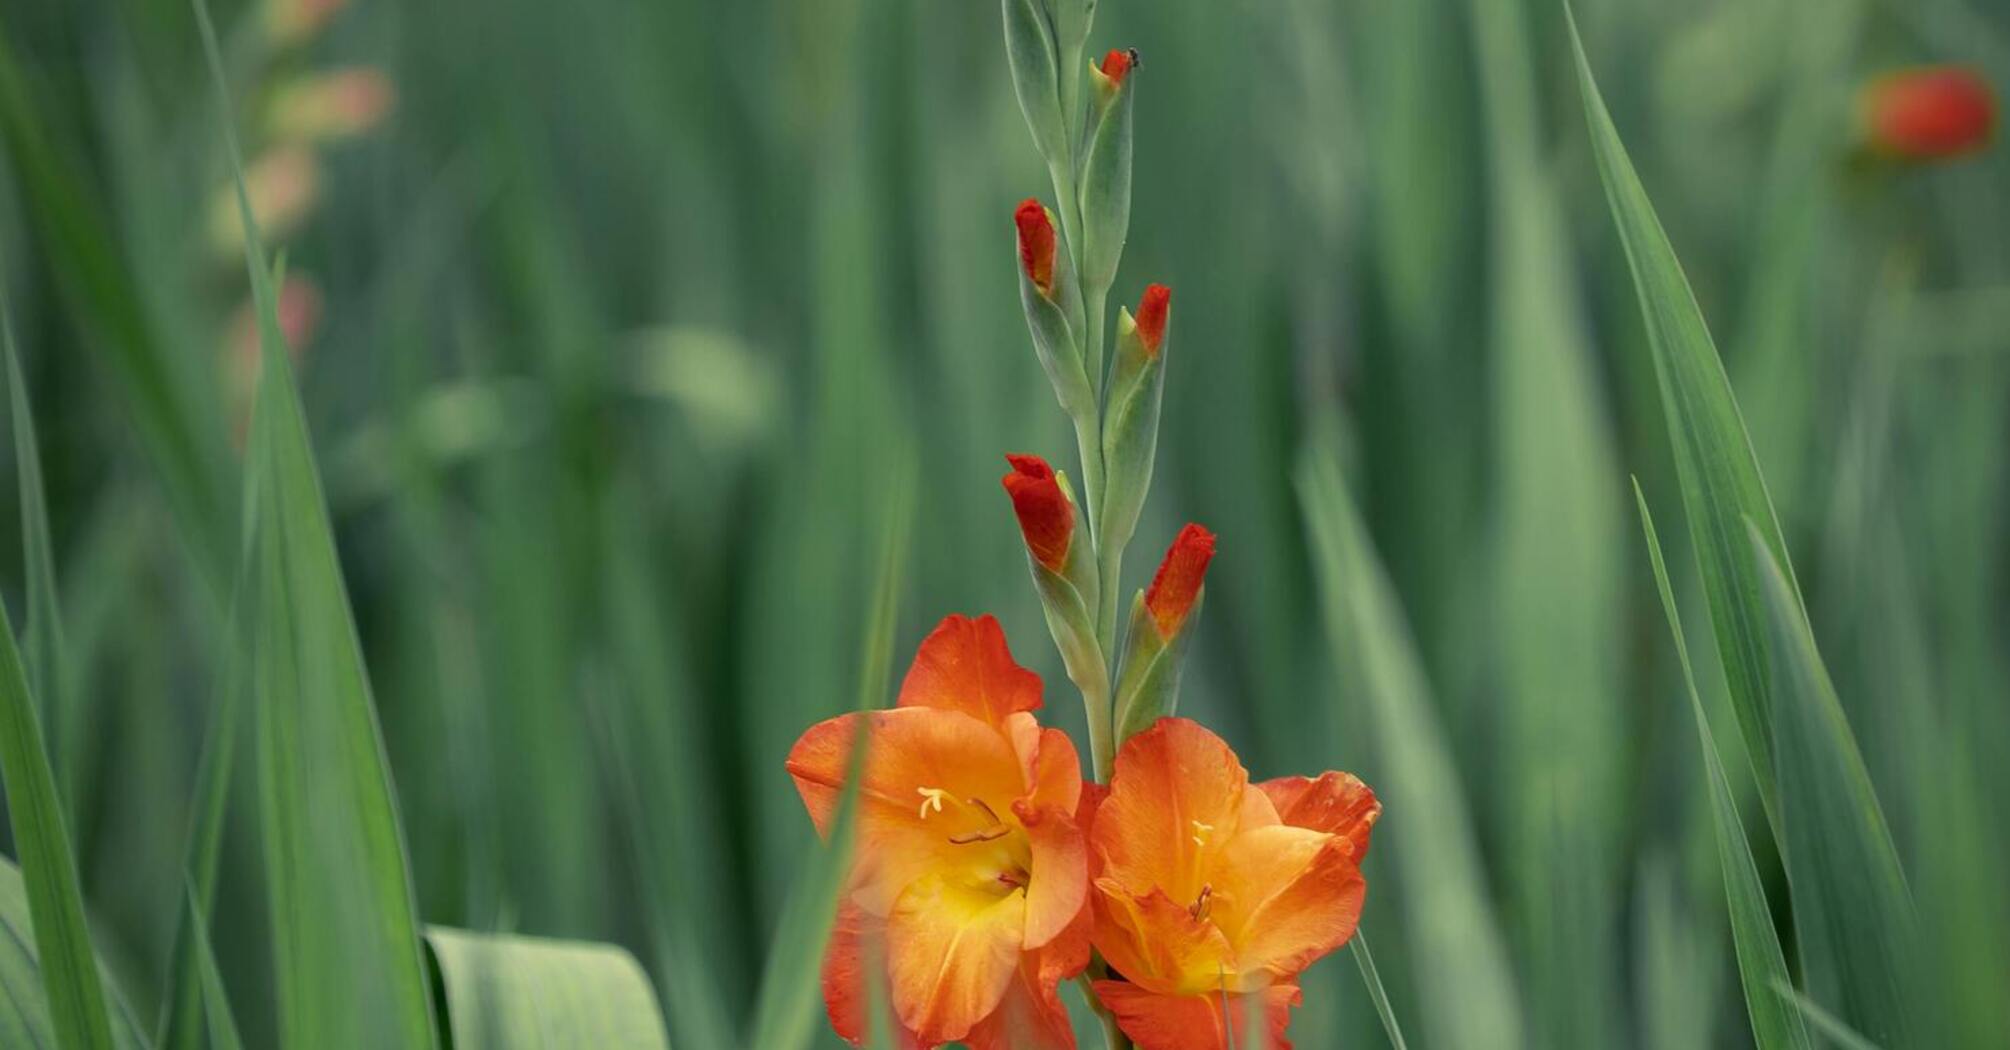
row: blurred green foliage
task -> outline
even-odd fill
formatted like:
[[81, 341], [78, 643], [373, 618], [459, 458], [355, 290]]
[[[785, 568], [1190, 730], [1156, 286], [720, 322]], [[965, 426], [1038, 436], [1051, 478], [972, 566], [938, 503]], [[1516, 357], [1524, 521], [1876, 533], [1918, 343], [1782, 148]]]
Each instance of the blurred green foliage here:
[[[802, 727], [855, 704], [890, 477], [918, 478], [893, 670], [942, 614], [993, 611], [1048, 686], [1052, 721], [1081, 737], [1082, 717], [1047, 638], [998, 478], [1008, 449], [1068, 461], [1072, 439], [1029, 347], [1015, 291], [1011, 206], [1048, 188], [1011, 91], [996, 5], [918, 0], [625, 0], [595, 4], [352, 1], [301, 33], [277, 1], [215, 10], [252, 171], [313, 172], [299, 221], [272, 238], [301, 288], [297, 369], [425, 923], [625, 944], [656, 982], [674, 1047], [732, 1046], [746, 1030], [790, 890], [816, 843], [780, 762]], [[1699, 669], [1717, 666], [1636, 293], [1597, 178], [1559, 5], [1492, 0], [1160, 4], [1103, 0], [1091, 48], [1137, 46], [1136, 189], [1118, 302], [1161, 280], [1179, 297], [1155, 490], [1134, 548], [1154, 552], [1189, 518], [1221, 536], [1181, 710], [1221, 730], [1259, 776], [1343, 767], [1386, 791], [1365, 923], [1396, 1015], [1419, 1045], [1482, 1045], [1500, 1022], [1534, 1045], [1725, 1046], [1750, 1039], [1727, 918], [1709, 779], [1624, 477], [1637, 474], [1658, 516]], [[1955, 165], [1899, 169], [1858, 155], [1850, 106], [1870, 74], [1907, 63], [1961, 61], [2010, 86], [2010, 11], [1978, 0], [1586, 1], [1575, 10], [1609, 107], [1725, 356], [1819, 645], [1918, 901], [1932, 1012], [1952, 1045], [1983, 1045], [2010, 1029], [2010, 707], [2010, 493], [2010, 163], [1999, 148]], [[39, 429], [61, 612], [59, 690], [39, 699], [99, 952], [137, 1017], [160, 1016], [212, 720], [260, 703], [228, 704], [245, 416], [244, 263], [212, 214], [229, 178], [194, 20], [183, 0], [0, 2], [0, 268]], [[227, 782], [212, 913], [217, 961], [250, 1046], [278, 1032], [256, 766], [246, 743]], [[396, 102], [367, 133], [308, 142], [274, 108], [305, 77], [357, 66], [381, 72]], [[1329, 635], [1300, 499], [1347, 483], [1362, 513], [1324, 567], [1387, 566], [1350, 609], [1373, 634]], [[1702, 699], [1781, 931], [1793, 929], [1783, 871], [1720, 672], [1702, 671]], [[1299, 1045], [1379, 1045], [1382, 1027], [1354, 965], [1334, 957], [1308, 973]], [[1433, 967], [1465, 943], [1486, 1000]], [[41, 601], [10, 553], [0, 579], [15, 610]], [[1377, 702], [1435, 718], [1378, 731]], [[20, 551], [19, 514], [0, 512], [0, 551]], [[1436, 899], [1478, 926], [1446, 929]]]

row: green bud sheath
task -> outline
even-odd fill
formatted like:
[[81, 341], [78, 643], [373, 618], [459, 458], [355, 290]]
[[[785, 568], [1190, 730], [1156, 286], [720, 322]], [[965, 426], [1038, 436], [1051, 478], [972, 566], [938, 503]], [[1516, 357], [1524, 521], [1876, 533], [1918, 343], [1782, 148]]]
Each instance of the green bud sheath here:
[[1038, 357], [1049, 377], [1062, 408], [1074, 419], [1089, 418], [1096, 410], [1095, 398], [1067, 304], [1073, 301], [1073, 281], [1066, 251], [1055, 252], [1052, 297], [1042, 291], [1022, 268], [1019, 277], [1022, 304]]
[[1133, 153], [1132, 108], [1133, 59], [1128, 51], [1112, 51], [1100, 67], [1090, 66], [1089, 78], [1092, 83], [1090, 121], [1079, 194], [1082, 208], [1083, 236], [1082, 273], [1091, 295], [1107, 290], [1113, 283], [1126, 241], [1131, 208]]
[[1066, 131], [1059, 89], [1059, 46], [1053, 34], [1051, 21], [1044, 0], [1003, 0], [1003, 16], [1008, 57], [1017, 98], [1038, 149], [1052, 164], [1068, 156]]
[[1177, 631], [1169, 639], [1161, 637], [1141, 591], [1134, 602], [1115, 697], [1115, 747], [1121, 743], [1159, 719], [1176, 713], [1180, 680], [1186, 651], [1201, 609], [1204, 587]]
[[1120, 309], [1117, 325], [1116, 358], [1112, 368], [1103, 435], [1105, 491], [1104, 505], [1098, 509], [1101, 541], [1106, 548], [1121, 551], [1132, 536], [1151, 485], [1165, 372], [1165, 347], [1163, 330], [1156, 353], [1150, 348], [1129, 310]]

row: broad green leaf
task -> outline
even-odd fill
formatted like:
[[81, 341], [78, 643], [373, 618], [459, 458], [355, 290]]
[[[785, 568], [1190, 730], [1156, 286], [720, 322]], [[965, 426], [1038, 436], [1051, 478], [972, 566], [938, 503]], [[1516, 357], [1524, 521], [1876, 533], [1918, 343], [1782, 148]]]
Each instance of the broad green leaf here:
[[1798, 1013], [1774, 991], [1778, 985], [1789, 983], [1784, 957], [1759, 874], [1698, 691], [1664, 557], [1647, 504], [1636, 483], [1635, 494], [1653, 570], [1695, 718], [1708, 781], [1712, 815], [1732, 934], [1754, 1038], [1759, 1050], [1810, 1050], [1812, 1045]]
[[[800, 872], [778, 923], [756, 1003], [749, 1046], [787, 1050], [805, 1047], [816, 1031], [821, 1011], [820, 978], [824, 950], [837, 915], [840, 891], [850, 863], [859, 783], [870, 742], [862, 718], [836, 817], [828, 839]], [[865, 711], [881, 707], [890, 690], [897, 602], [912, 504], [912, 467], [897, 467], [895, 476], [886, 486], [893, 494], [882, 502], [886, 515], [877, 579], [867, 606], [856, 711]]]
[[451, 1046], [489, 1050], [538, 1050], [542, 1048], [593, 1047], [614, 1050], [669, 1050], [663, 1022], [648, 976], [628, 952], [613, 946], [428, 927], [425, 938], [444, 993], [445, 1024]]
[[1354, 695], [1368, 706], [1386, 781], [1374, 786], [1404, 830], [1395, 852], [1401, 881], [1394, 888], [1405, 911], [1418, 985], [1433, 998], [1458, 1007], [1432, 1010], [1425, 1016], [1431, 1046], [1509, 1048], [1520, 1046], [1522, 1023], [1502, 941], [1488, 901], [1482, 866], [1458, 776], [1431, 704], [1429, 688], [1403, 624], [1404, 614], [1347, 492], [1331, 434], [1313, 439], [1299, 467], [1297, 481], [1311, 544], [1328, 641], [1335, 663], [1353, 677]]
[[[22, 871], [5, 858], [0, 858], [0, 1047], [69, 1047], [55, 1026], [45, 990], [31, 911], [31, 895], [27, 892]], [[123, 1050], [140, 1050], [148, 1045], [136, 1023], [114, 992], [109, 997], [109, 1043], [103, 1044]], [[97, 975], [109, 985], [111, 978], [100, 969]]]
[[416, 909], [388, 765], [299, 395], [277, 318], [271, 275], [259, 257], [257, 227], [246, 192], [221, 59], [205, 0], [192, 0], [218, 98], [246, 245], [246, 261], [259, 321], [262, 367], [247, 457], [247, 505], [255, 508], [253, 676], [258, 700], [258, 769], [281, 1044], [290, 1047], [434, 1047], [431, 991], [421, 955]]
[[[1778, 762], [1782, 853], [1792, 894], [1795, 923], [1809, 996], [1872, 1040], [1888, 1046], [1913, 1046], [1917, 1023], [1912, 1004], [1917, 928], [1910, 892], [1882, 809], [1799, 600], [1781, 567], [1767, 560], [1763, 596], [1770, 614], [1779, 704], [1774, 710], [1774, 745]], [[1753, 535], [1753, 549], [1764, 557], [1763, 541]]]
[[[9, 618], [0, 605], [0, 774], [4, 779], [7, 808], [32, 912], [34, 940], [40, 957], [48, 962], [42, 973], [55, 1032], [64, 1050], [111, 1047], [111, 1030], [85, 916], [83, 898], [57, 783], [45, 746], [38, 712]], [[0, 324], [8, 328], [5, 339], [23, 491], [22, 509], [30, 563], [31, 621], [39, 605], [34, 591], [42, 590], [45, 641], [53, 642], [53, 583], [48, 572], [46, 520], [41, 518], [38, 464], [9, 323], [0, 315]], [[45, 683], [60, 665], [52, 647], [44, 645], [42, 661]], [[39, 571], [35, 565], [38, 554], [44, 559]]]
[[1746, 538], [1745, 519], [1758, 523], [1767, 548], [1793, 579], [1785, 544], [1740, 411], [1699, 306], [1599, 94], [1573, 21], [1571, 35], [1594, 153], [1630, 268], [1646, 326], [1688, 522], [1733, 707], [1746, 741], [1769, 816], [1777, 818], [1771, 715], [1775, 693], [1761, 585], [1761, 569]]

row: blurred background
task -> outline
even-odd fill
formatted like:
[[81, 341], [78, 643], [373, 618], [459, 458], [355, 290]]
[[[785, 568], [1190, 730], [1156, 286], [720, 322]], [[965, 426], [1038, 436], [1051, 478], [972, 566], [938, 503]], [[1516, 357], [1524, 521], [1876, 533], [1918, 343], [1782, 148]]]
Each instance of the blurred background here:
[[[804, 726], [853, 705], [887, 478], [915, 471], [894, 669], [941, 615], [992, 611], [1047, 686], [1051, 721], [1079, 734], [1083, 717], [1046, 634], [999, 477], [1007, 450], [1073, 463], [1071, 434], [1030, 349], [1015, 290], [1012, 206], [1052, 192], [1012, 96], [996, 4], [974, 0], [657, 0], [634, 2], [227, 0], [215, 6], [260, 221], [286, 266], [279, 313], [293, 348], [389, 753], [421, 912], [428, 922], [621, 942], [651, 971], [677, 1046], [736, 1046], [788, 892], [815, 837], [780, 763]], [[1257, 776], [1348, 768], [1378, 786], [1390, 775], [1353, 676], [1328, 643], [1293, 479], [1308, 438], [1332, 430], [1425, 674], [1422, 695], [1453, 760], [1451, 807], [1386, 814], [1370, 863], [1366, 934], [1413, 1044], [1456, 1044], [1465, 992], [1425, 963], [1397, 860], [1417, 828], [1470, 846], [1484, 902], [1475, 944], [1498, 936], [1530, 1045], [1716, 1047], [1748, 1041], [1695, 733], [1632, 506], [1629, 473], [1656, 509], [1717, 725], [1732, 725], [1708, 643], [1642, 319], [1590, 154], [1560, 6], [1541, 0], [1303, 0], [1208, 5], [1103, 0], [1091, 48], [1139, 48], [1135, 209], [1117, 300], [1162, 280], [1176, 302], [1157, 484], [1124, 579], [1137, 588], [1184, 520], [1221, 536], [1182, 709], [1225, 734]], [[1854, 107], [1871, 77], [1917, 63], [1958, 62], [2010, 84], [2010, 10], [1978, 0], [1581, 0], [1576, 12], [1607, 100], [1713, 327], [1791, 545], [1814, 624], [1947, 971], [1961, 1045], [1999, 1044], [2010, 1027], [2010, 886], [2000, 829], [2010, 826], [2010, 531], [2010, 168], [2000, 148], [1941, 165], [1868, 158]], [[138, 1015], [155, 1017], [175, 919], [196, 765], [223, 683], [245, 420], [257, 362], [216, 107], [184, 0], [0, 0], [0, 274], [41, 435], [66, 633], [67, 695], [44, 713], [100, 944]], [[273, 1032], [253, 776], [239, 770], [225, 840], [217, 952], [252, 1043]], [[1381, 1045], [1380, 1023], [1344, 953], [1314, 967], [1293, 1033], [1301, 1046]], [[0, 581], [15, 610], [24, 599], [11, 453], [0, 500]]]

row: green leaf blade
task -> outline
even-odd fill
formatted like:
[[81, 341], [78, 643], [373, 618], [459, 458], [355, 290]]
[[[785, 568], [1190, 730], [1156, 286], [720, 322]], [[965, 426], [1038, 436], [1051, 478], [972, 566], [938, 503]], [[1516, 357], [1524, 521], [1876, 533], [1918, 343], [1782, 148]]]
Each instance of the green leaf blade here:
[[[4, 779], [8, 816], [19, 852], [44, 986], [58, 1043], [66, 1050], [99, 1050], [113, 1045], [105, 998], [85, 917], [82, 892], [54, 770], [45, 743], [33, 690], [8, 617], [0, 607], [0, 779]], [[31, 622], [43, 600], [41, 638], [54, 642], [52, 571], [45, 560], [38, 571], [35, 556], [48, 556], [46, 519], [41, 517], [39, 470], [9, 323], [0, 316], [0, 325], [8, 328], [5, 341], [23, 488], [22, 514], [30, 562]], [[59, 662], [52, 644], [39, 647], [42, 681], [50, 682]]]
[[1636, 484], [1635, 495], [1658, 590], [1674, 642], [1697, 727], [1701, 752], [1705, 761], [1713, 823], [1735, 951], [1755, 1043], [1760, 1050], [1811, 1050], [1812, 1045], [1800, 1015], [1775, 989], [1790, 984], [1784, 956], [1740, 814], [1699, 695], [1662, 549], [1645, 498]]
[[[1770, 614], [1780, 702], [1774, 711], [1774, 735], [1780, 780], [1781, 842], [1810, 997], [1878, 1044], [1893, 1046], [1916, 1045], [1912, 969], [1917, 960], [1917, 927], [1909, 888], [1877, 796], [1799, 601], [1782, 568], [1766, 558], [1763, 597]], [[1750, 541], [1763, 559], [1763, 544], [1755, 534]]]

